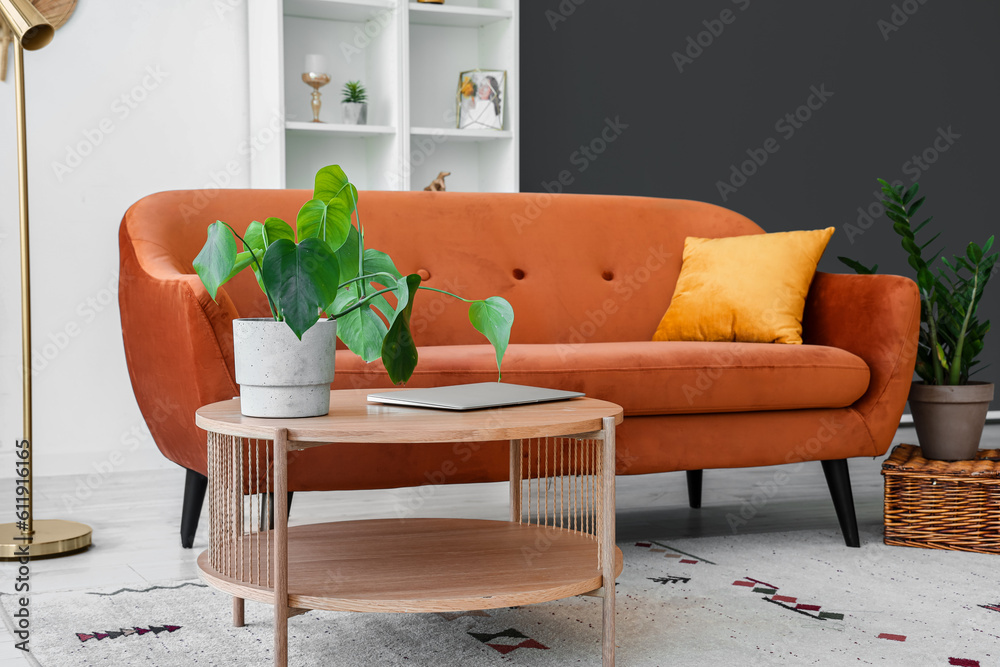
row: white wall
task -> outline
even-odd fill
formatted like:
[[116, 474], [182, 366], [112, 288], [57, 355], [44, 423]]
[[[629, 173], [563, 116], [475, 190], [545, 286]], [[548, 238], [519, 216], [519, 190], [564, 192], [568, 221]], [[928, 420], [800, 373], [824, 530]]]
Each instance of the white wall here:
[[[239, 146], [248, 139], [247, 34], [245, 0], [85, 0], [47, 48], [25, 54], [29, 147], [34, 375], [35, 477], [109, 469], [123, 470], [175, 467], [156, 450], [133, 397], [124, 358], [117, 301], [118, 229], [124, 211], [136, 200], [155, 191], [210, 186], [233, 160], [238, 166], [229, 187], [248, 187], [249, 165]], [[19, 261], [12, 61], [7, 83], [0, 84], [0, 478], [13, 477], [12, 445], [21, 435]]]

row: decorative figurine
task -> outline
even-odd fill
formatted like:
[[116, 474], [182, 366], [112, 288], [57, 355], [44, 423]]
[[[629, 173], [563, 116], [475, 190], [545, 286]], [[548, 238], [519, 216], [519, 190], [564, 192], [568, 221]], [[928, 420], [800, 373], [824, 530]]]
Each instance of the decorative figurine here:
[[437, 191], [444, 192], [446, 189], [444, 178], [452, 174], [450, 172], [439, 172], [438, 176], [423, 190], [428, 191]]

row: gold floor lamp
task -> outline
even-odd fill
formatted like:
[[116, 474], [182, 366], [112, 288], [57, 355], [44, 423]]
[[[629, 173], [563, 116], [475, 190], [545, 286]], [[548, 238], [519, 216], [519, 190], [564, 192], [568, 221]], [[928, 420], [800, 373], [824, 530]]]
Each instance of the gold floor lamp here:
[[22, 337], [23, 438], [15, 449], [16, 471], [16, 496], [0, 499], [0, 512], [7, 513], [6, 503], [14, 499], [17, 522], [0, 525], [0, 559], [61, 555], [82, 550], [91, 544], [91, 528], [83, 523], [59, 520], [34, 520], [32, 509], [32, 412], [30, 274], [26, 128], [23, 51], [41, 49], [53, 39], [54, 29], [28, 0], [0, 0], [0, 20], [6, 22], [14, 36], [14, 82], [16, 102], [17, 146], [19, 199], [21, 285]]

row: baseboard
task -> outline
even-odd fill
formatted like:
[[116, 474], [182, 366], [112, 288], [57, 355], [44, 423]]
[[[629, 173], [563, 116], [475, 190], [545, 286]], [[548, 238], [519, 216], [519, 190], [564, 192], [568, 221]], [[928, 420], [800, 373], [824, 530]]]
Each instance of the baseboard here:
[[[987, 414], [987, 424], [1000, 423], [1000, 411], [989, 411]], [[912, 415], [907, 413], [902, 415], [900, 422], [901, 426], [913, 425], [913, 420]]]

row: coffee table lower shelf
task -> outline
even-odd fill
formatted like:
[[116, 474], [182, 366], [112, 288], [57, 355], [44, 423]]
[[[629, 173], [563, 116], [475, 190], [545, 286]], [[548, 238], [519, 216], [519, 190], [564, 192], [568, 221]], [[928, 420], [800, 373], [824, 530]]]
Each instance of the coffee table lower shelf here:
[[[445, 612], [500, 608], [555, 600], [596, 591], [603, 585], [596, 538], [573, 530], [503, 521], [453, 519], [382, 519], [325, 523], [288, 528], [288, 607], [303, 609], [366, 612]], [[273, 580], [268, 580], [267, 554], [275, 554], [267, 533], [245, 536], [228, 544], [242, 564], [240, 579], [225, 576], [212, 567], [209, 550], [197, 558], [202, 578], [213, 587], [241, 598], [273, 604]], [[622, 572], [622, 552], [615, 547], [615, 576]]]

